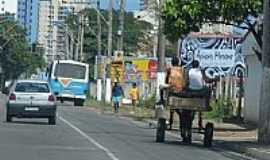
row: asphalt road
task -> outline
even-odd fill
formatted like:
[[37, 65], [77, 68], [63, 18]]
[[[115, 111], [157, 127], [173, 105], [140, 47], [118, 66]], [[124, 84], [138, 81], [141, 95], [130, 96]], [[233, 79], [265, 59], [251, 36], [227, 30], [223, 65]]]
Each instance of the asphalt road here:
[[142, 123], [135, 122], [112, 115], [99, 114], [84, 108], [80, 108], [67, 105], [58, 107], [58, 118], [56, 126], [47, 125], [47, 120], [31, 119], [17, 119], [12, 123], [5, 123], [5, 110], [3, 97], [0, 97], [3, 100], [0, 100], [0, 160], [14, 160], [18, 159], [23, 160], [196, 160], [218, 160], [245, 159], [240, 156], [236, 156], [230, 152], [226, 152], [222, 150], [208, 149], [202, 147], [200, 143], [190, 146], [182, 144], [178, 139], [172, 136], [167, 136], [166, 143], [161, 144], [155, 143], [155, 130], [150, 128]]

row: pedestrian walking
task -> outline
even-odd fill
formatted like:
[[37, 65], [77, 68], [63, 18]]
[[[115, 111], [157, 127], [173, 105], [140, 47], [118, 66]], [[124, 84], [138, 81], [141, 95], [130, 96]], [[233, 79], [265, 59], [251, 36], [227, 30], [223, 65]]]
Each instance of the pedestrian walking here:
[[132, 101], [132, 105], [135, 106], [136, 106], [137, 102], [138, 104], [139, 98], [139, 91], [136, 83], [133, 83], [132, 87], [129, 92], [130, 97]]
[[124, 93], [121, 85], [116, 81], [115, 80], [114, 85], [112, 89], [112, 100], [115, 113], [119, 113], [118, 112], [120, 106], [121, 100], [122, 102], [122, 97], [124, 97]]

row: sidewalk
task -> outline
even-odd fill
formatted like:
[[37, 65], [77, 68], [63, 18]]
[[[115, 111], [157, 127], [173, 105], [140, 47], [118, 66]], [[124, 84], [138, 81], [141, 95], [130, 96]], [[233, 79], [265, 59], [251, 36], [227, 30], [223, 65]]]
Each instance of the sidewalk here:
[[[257, 139], [257, 131], [256, 126], [248, 124], [242, 123], [229, 122], [225, 123], [221, 122], [217, 122], [212, 120], [204, 120], [203, 122], [204, 124], [210, 121], [210, 122], [214, 123], [215, 130], [214, 131], [214, 139], [213, 146], [217, 148], [233, 151], [239, 153], [245, 154], [252, 157], [263, 160], [270, 160], [270, 145], [268, 146], [259, 145], [256, 141]], [[153, 127], [157, 126], [157, 120], [153, 119], [154, 115], [154, 111], [149, 109], [135, 108], [129, 106], [127, 107], [122, 107], [120, 111], [117, 115], [121, 117], [132, 118], [133, 120], [142, 121], [148, 124]], [[112, 109], [110, 105], [104, 106], [98, 106], [101, 104], [95, 104], [91, 103], [91, 106], [96, 105], [93, 107], [91, 107], [91, 110], [94, 110], [99, 113], [111, 114], [113, 115]], [[174, 125], [175, 130], [178, 125], [178, 119], [176, 115]], [[194, 121], [194, 127], [198, 127], [196, 118]], [[195, 136], [195, 141], [199, 137], [200, 141], [202, 140], [202, 136]], [[175, 135], [180, 133], [174, 131], [168, 131]], [[148, 113], [141, 113], [143, 112], [150, 112]]]

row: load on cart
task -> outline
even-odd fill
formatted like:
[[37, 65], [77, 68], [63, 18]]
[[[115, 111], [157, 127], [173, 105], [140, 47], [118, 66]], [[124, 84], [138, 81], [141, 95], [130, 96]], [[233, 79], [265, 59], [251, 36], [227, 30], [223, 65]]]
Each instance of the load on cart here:
[[[196, 130], [192, 128], [192, 124], [197, 111], [199, 114], [199, 125], [197, 133], [204, 134], [204, 146], [209, 147], [212, 145], [213, 133], [214, 127], [212, 123], [207, 123], [205, 127], [202, 126], [202, 121], [201, 112], [206, 112], [211, 110], [209, 103], [211, 96], [211, 90], [207, 87], [205, 85], [203, 74], [199, 67], [199, 62], [195, 60], [192, 64], [192, 68], [188, 70], [183, 68], [184, 67], [179, 66], [179, 59], [175, 56], [172, 60], [172, 67], [167, 71], [166, 80], [166, 84], [160, 86], [160, 100], [157, 105], [162, 105], [167, 107], [170, 111], [169, 125], [171, 130], [171, 128], [173, 121], [173, 113], [176, 112], [179, 116], [180, 124], [179, 128], [183, 142], [188, 143], [192, 143], [192, 134]], [[164, 142], [165, 138], [165, 131], [167, 128], [166, 123], [167, 117], [163, 114], [159, 114], [158, 121], [156, 136], [156, 142]]]

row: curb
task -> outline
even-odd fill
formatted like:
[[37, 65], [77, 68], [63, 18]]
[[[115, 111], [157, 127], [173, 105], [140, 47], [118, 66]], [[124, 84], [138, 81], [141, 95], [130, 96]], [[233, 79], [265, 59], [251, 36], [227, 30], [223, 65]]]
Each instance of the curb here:
[[251, 157], [262, 160], [269, 160], [270, 158], [270, 152], [264, 151], [259, 149], [255, 147], [252, 147], [252, 144], [250, 147], [246, 145], [241, 145], [233, 144], [229, 142], [215, 142], [215, 144], [214, 145], [219, 148], [223, 148], [227, 150], [233, 151], [239, 153], [245, 154]]

